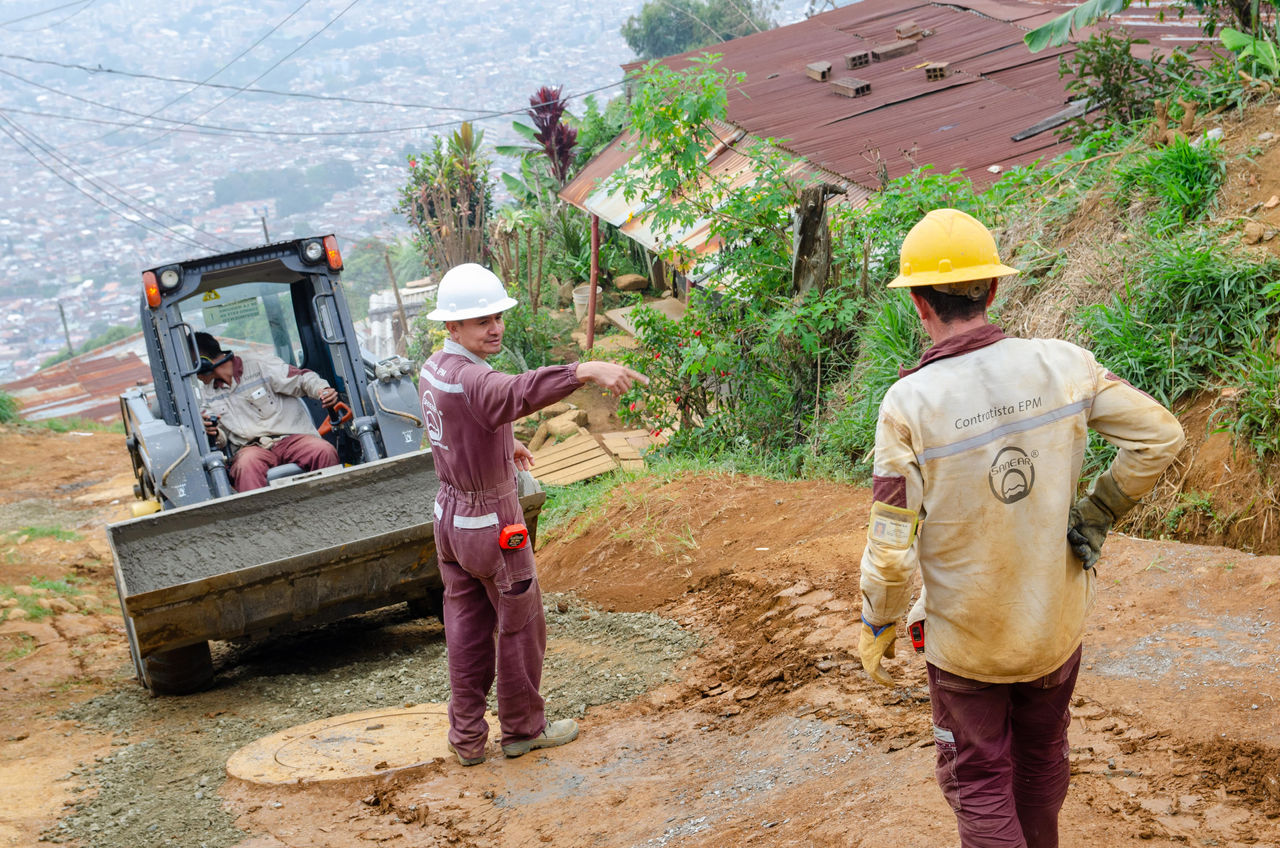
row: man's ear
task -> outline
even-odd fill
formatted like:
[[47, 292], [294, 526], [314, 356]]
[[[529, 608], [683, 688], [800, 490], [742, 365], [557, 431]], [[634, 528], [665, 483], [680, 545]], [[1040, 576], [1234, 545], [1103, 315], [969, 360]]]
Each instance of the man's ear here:
[[457, 340], [457, 332], [461, 322], [453, 321], [446, 321], [444, 324], [446, 331], [451, 339], [455, 341]]
[[907, 289], [912, 301], [918, 316], [922, 322], [926, 321], [929, 317], [935, 317], [932, 308], [915, 287]]

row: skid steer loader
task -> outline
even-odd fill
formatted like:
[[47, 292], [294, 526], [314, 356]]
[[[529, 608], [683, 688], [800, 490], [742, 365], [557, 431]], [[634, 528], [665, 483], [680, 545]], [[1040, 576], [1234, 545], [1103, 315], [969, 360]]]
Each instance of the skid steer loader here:
[[[430, 453], [420, 449], [423, 425], [410, 362], [398, 356], [376, 362], [361, 354], [339, 280], [343, 262], [334, 235], [294, 240], [145, 270], [140, 316], [154, 384], [130, 389], [120, 397], [127, 446], [136, 476], [134, 518], [108, 526], [116, 583], [130, 649], [139, 681], [157, 694], [182, 694], [210, 685], [214, 675], [209, 640], [259, 639], [405, 601], [418, 614], [439, 614], [442, 586], [436, 562], [432, 518], [438, 483]], [[195, 331], [214, 333], [227, 348], [255, 347], [322, 376], [337, 390], [346, 410], [338, 424], [325, 428], [326, 412], [315, 403], [313, 417], [337, 448], [341, 466], [305, 473], [293, 464], [270, 470], [268, 488], [235, 494], [226, 473], [230, 457], [215, 447], [202, 426]], [[545, 497], [531, 476], [521, 474], [520, 494], [531, 535]]]

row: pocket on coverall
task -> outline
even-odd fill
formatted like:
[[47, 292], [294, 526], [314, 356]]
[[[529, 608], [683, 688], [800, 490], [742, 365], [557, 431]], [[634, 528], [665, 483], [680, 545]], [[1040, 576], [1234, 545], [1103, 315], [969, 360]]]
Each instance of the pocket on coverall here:
[[518, 593], [512, 587], [512, 593], [501, 592], [499, 604], [499, 627], [502, 633], [509, 634], [517, 632], [526, 626], [541, 609], [542, 605], [540, 589], [537, 578], [528, 578], [528, 586]]

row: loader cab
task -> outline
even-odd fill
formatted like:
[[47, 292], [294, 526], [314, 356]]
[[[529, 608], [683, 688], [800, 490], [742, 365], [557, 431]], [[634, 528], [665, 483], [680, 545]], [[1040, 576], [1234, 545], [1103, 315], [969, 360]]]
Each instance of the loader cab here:
[[[194, 333], [207, 331], [233, 352], [253, 351], [273, 354], [287, 364], [316, 372], [336, 389], [345, 408], [344, 421], [327, 435], [346, 466], [417, 450], [422, 437], [408, 365], [380, 363], [378, 373], [363, 360], [340, 284], [342, 261], [335, 238], [331, 235], [279, 243], [243, 251], [162, 266], [143, 272], [142, 322], [154, 383], [146, 404], [154, 421], [148, 423], [127, 394], [122, 399], [122, 411], [143, 497], [155, 497], [163, 509], [231, 494], [225, 466], [230, 457], [210, 444], [201, 424], [202, 398]], [[318, 427], [327, 421], [328, 415], [316, 401], [304, 399]]]

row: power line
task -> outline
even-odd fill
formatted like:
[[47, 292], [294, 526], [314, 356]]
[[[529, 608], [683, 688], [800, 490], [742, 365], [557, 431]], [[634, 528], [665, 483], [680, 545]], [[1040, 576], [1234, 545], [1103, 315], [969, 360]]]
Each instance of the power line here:
[[[264, 71], [247, 84], [253, 85], [303, 49], [339, 20], [362, 0], [351, 0], [350, 3], [328, 21], [324, 25], [295, 48], [287, 53]], [[129, 149], [105, 158], [112, 159], [135, 151], [165, 138], [170, 133], [165, 133]], [[229, 101], [243, 90], [243, 86], [222, 100], [195, 116], [195, 118], [200, 118]], [[183, 122], [185, 126], [191, 122]]]
[[53, 13], [72, 6], [94, 2], [94, 0], [72, 0], [72, 1], [40, 11], [2, 22], [0, 22], [0, 27], [6, 27], [12, 24]]
[[[153, 117], [186, 97], [192, 92], [226, 70], [233, 64], [254, 49], [300, 12], [312, 0], [303, 0], [304, 1], [288, 15], [254, 42], [208, 76], [203, 81], [193, 84], [191, 88], [152, 111], [147, 117]], [[98, 141], [104, 140], [121, 130], [113, 130], [100, 137]]]
[[107, 68], [39, 59], [20, 55], [0, 53], [0, 58], [16, 60], [74, 70], [80, 70], [92, 74], [105, 74], [183, 84], [190, 84], [205, 88], [232, 89], [252, 94], [263, 94], [312, 100], [440, 111], [466, 112], [481, 115], [495, 111], [491, 109], [475, 109], [453, 106], [329, 95], [232, 85], [197, 81], [184, 78], [172, 77]]
[[[184, 127], [192, 127], [232, 135], [291, 137], [384, 135], [433, 129], [458, 125], [467, 121], [479, 121], [522, 114], [528, 110], [528, 105], [504, 111], [487, 113], [464, 119], [453, 119], [425, 124], [376, 129], [344, 130], [314, 130], [302, 131], [267, 128], [259, 129], [214, 125], [148, 115], [86, 98], [45, 85], [0, 68], [0, 75], [4, 75], [41, 89], [93, 106], [155, 121], [176, 124], [176, 127], [153, 127], [139, 123], [131, 126], [136, 129], [160, 131], [162, 135], [121, 153], [105, 157], [100, 161], [106, 161], [151, 143]], [[624, 80], [583, 91], [561, 96], [556, 102], [566, 102], [576, 97], [581, 97], [623, 85]], [[67, 117], [73, 120], [90, 120]]]
[[88, 0], [82, 6], [64, 17], [58, 20], [42, 26], [31, 29], [25, 29], [17, 30], [17, 32], [28, 33], [33, 33], [48, 30], [60, 26], [78, 16], [91, 7], [97, 0]]
[[157, 235], [208, 251], [210, 247], [176, 230], [120, 197], [76, 167], [74, 163], [60, 155], [37, 135], [19, 124], [0, 110], [0, 119], [42, 151], [46, 156], [125, 208], [145, 218], [157, 226], [159, 230], [129, 218], [85, 190], [41, 158], [8, 128], [0, 125], [0, 129], [42, 166], [56, 177], [110, 212]]

